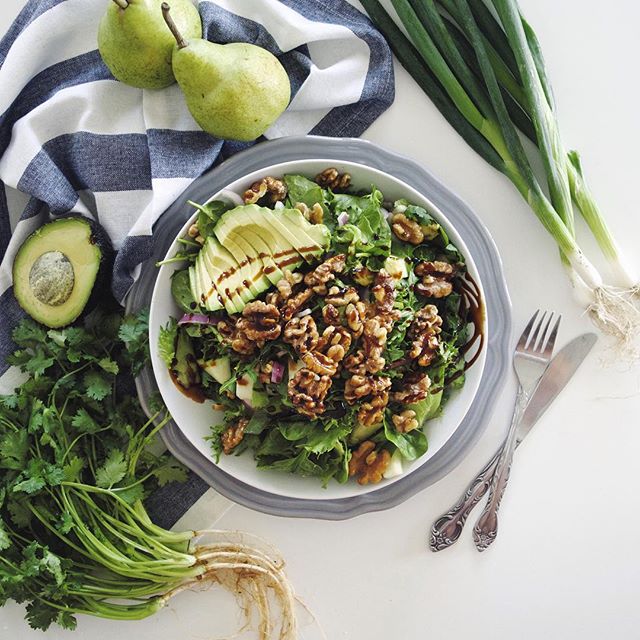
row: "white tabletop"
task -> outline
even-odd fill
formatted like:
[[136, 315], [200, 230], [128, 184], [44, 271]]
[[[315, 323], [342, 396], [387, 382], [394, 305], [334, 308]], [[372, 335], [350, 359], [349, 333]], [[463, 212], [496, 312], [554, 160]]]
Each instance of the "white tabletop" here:
[[[605, 368], [600, 361], [608, 352], [601, 343], [520, 449], [500, 515], [500, 536], [485, 554], [476, 553], [467, 530], [455, 548], [435, 555], [426, 548], [427, 531], [433, 519], [449, 506], [499, 443], [505, 431], [516, 387], [512, 377], [497, 402], [493, 421], [474, 450], [449, 476], [395, 509], [346, 522], [296, 521], [271, 517], [234, 506], [217, 525], [254, 532], [278, 545], [288, 562], [288, 573], [302, 599], [317, 615], [329, 640], [420, 640], [427, 638], [494, 640], [594, 640], [606, 637], [622, 640], [640, 637], [640, 519], [636, 486], [640, 438], [640, 375], [619, 365]], [[565, 143], [581, 150], [589, 181], [626, 251], [637, 260], [640, 224], [635, 190], [639, 179], [640, 118], [636, 61], [640, 60], [640, 5], [633, 0], [614, 0], [606, 5], [598, 0], [520, 0], [542, 43], [557, 96]], [[396, 103], [370, 128], [365, 137], [418, 160], [469, 203], [489, 227], [502, 254], [513, 303], [514, 322], [518, 332], [537, 306], [563, 313], [562, 342], [591, 327], [573, 297], [553, 243], [509, 183], [470, 150], [399, 66]], [[213, 588], [206, 593], [181, 595], [167, 610], [144, 622], [118, 623], [82, 618], [74, 637], [80, 639], [197, 640], [231, 636], [238, 622], [231, 596]], [[0, 610], [0, 637], [22, 639], [42, 637], [25, 626], [22, 608], [11, 604]], [[22, 5], [22, 0], [1, 0], [0, 32], [4, 32]], [[70, 639], [70, 634], [51, 628], [46, 637]], [[318, 637], [309, 629], [303, 629], [302, 638]]]

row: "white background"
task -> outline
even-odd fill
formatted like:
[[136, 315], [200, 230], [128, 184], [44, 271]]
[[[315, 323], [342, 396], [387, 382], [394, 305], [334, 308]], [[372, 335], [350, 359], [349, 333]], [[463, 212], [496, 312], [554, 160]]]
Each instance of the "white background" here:
[[[493, 640], [587, 640], [640, 638], [640, 516], [638, 512], [638, 457], [640, 450], [640, 376], [637, 370], [601, 364], [608, 351], [601, 344], [519, 451], [500, 516], [500, 534], [495, 544], [482, 555], [474, 551], [469, 532], [451, 549], [436, 555], [426, 549], [427, 531], [433, 519], [449, 506], [498, 444], [506, 428], [516, 386], [512, 378], [497, 401], [493, 421], [475, 449], [448, 477], [395, 509], [339, 523], [278, 519], [234, 506], [218, 524], [223, 527], [245, 529], [275, 542], [288, 561], [288, 573], [302, 599], [314, 610], [330, 640], [416, 640], [426, 638]], [[638, 78], [640, 5], [633, 0], [521, 0], [522, 8], [540, 37], [558, 102], [566, 146], [579, 148], [593, 189], [627, 252], [638, 263], [640, 221], [637, 199], [640, 139]], [[446, 123], [402, 69], [398, 67], [396, 104], [371, 127], [365, 137], [416, 159], [470, 203], [489, 228], [501, 252], [513, 302], [515, 326], [519, 332], [534, 309], [543, 306], [563, 313], [562, 343], [590, 326], [571, 294], [554, 245], [506, 179], [480, 160]], [[171, 607], [148, 621], [127, 624], [81, 618], [76, 639], [200, 640], [231, 636], [237, 624], [231, 597], [213, 589], [206, 593], [181, 595]], [[20, 640], [42, 636], [25, 628], [21, 608], [11, 604], [0, 611], [0, 637]], [[22, 0], [1, 0], [0, 32], [4, 32], [22, 5]], [[47, 638], [72, 638], [68, 633], [51, 629]], [[316, 637], [310, 629], [303, 630], [304, 638]]]

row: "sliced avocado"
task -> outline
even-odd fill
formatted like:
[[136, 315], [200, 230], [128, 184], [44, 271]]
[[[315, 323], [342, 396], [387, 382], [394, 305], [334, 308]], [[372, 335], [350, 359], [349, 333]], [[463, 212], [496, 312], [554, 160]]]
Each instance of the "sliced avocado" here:
[[177, 336], [175, 355], [171, 370], [177, 382], [184, 388], [189, 388], [200, 383], [201, 379], [200, 373], [192, 343], [187, 333], [180, 329]]
[[251, 294], [246, 288], [241, 286], [241, 272], [235, 259], [217, 240], [214, 236], [209, 236], [201, 252], [206, 267], [217, 288], [223, 304], [229, 313], [236, 313], [242, 310], [247, 302], [253, 299]]
[[[299, 254], [303, 257], [306, 262], [313, 263], [315, 257], [323, 252], [323, 247], [319, 244], [306, 233], [302, 226], [299, 227], [291, 223], [291, 216], [286, 215], [286, 211], [298, 211], [292, 210], [282, 209], [276, 212], [266, 209], [266, 213], [262, 213], [262, 219], [266, 220], [272, 230], [282, 236], [284, 240], [294, 247]], [[306, 221], [300, 212], [298, 212], [301, 218]], [[297, 220], [297, 215], [293, 218]]]
[[210, 311], [215, 311], [221, 309], [223, 305], [211, 274], [207, 267], [206, 260], [206, 253], [201, 251], [197, 256], [195, 266], [198, 272], [198, 276], [201, 287], [201, 299], [205, 308]]
[[191, 293], [193, 297], [198, 303], [200, 305], [202, 305], [201, 293], [203, 289], [203, 287], [199, 281], [198, 274], [195, 264], [190, 266], [188, 270], [189, 276], [189, 281]]
[[106, 255], [112, 250], [107, 240], [98, 242], [96, 235], [97, 225], [83, 218], [75, 216], [56, 220], [44, 225], [28, 237], [19, 249], [13, 262], [13, 280], [14, 294], [21, 307], [35, 320], [51, 328], [66, 326], [78, 318], [88, 303]]
[[276, 284], [284, 277], [284, 273], [276, 263], [269, 246], [259, 234], [264, 232], [263, 228], [259, 231], [249, 227], [244, 227], [242, 232], [245, 237], [247, 242], [251, 244], [257, 252], [263, 264], [263, 272], [272, 284]]
[[327, 227], [322, 224], [311, 224], [298, 209], [283, 209], [281, 213], [296, 228], [302, 231], [318, 246], [323, 250], [314, 255], [318, 255], [327, 250], [330, 244], [330, 233]]
[[217, 381], [218, 383], [223, 384], [228, 381], [231, 377], [230, 359], [226, 356], [206, 361], [199, 358], [198, 362], [199, 366], [209, 375]]
[[[284, 275], [273, 259], [271, 248], [261, 236], [264, 232], [264, 227], [259, 227], [250, 221], [242, 226], [238, 226], [232, 216], [223, 216], [216, 227], [215, 232], [218, 239], [224, 245], [227, 238], [234, 240], [246, 253], [262, 267], [262, 273], [271, 284], [276, 284]], [[266, 290], [269, 285], [264, 282]]]
[[243, 282], [256, 297], [271, 286], [271, 282], [264, 273], [264, 268], [263, 261], [254, 247], [243, 237], [244, 227], [231, 227], [219, 222], [214, 231], [216, 236], [222, 245], [226, 247], [234, 256], [241, 266], [243, 273], [247, 276]]
[[383, 427], [382, 423], [371, 425], [365, 425], [359, 422], [358, 422], [349, 436], [349, 444], [356, 445], [372, 436]]

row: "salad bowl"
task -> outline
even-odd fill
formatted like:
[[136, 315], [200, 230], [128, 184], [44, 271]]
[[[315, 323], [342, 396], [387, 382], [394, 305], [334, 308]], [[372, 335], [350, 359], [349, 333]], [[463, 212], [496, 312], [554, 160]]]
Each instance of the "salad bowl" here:
[[[366, 511], [384, 509], [403, 500], [440, 477], [458, 463], [485, 426], [489, 410], [489, 401], [503, 382], [510, 329], [509, 302], [497, 252], [487, 232], [467, 207], [412, 162], [363, 141], [306, 137], [264, 143], [236, 156], [196, 182], [171, 208], [159, 223], [154, 235], [158, 242], [154, 260], [173, 256], [178, 248], [178, 238], [183, 237], [193, 222], [196, 211], [186, 203], [190, 199], [202, 202], [231, 194], [241, 195], [255, 181], [267, 175], [300, 174], [311, 177], [330, 166], [351, 174], [354, 188], [366, 190], [374, 185], [383, 192], [387, 200], [405, 198], [426, 209], [444, 228], [465, 259], [469, 275], [477, 285], [482, 303], [479, 326], [485, 342], [467, 373], [465, 386], [453, 393], [441, 415], [425, 425], [429, 446], [425, 455], [406, 465], [403, 474], [374, 485], [361, 486], [352, 481], [342, 485], [332, 480], [325, 489], [315, 478], [257, 469], [250, 451], [238, 456], [222, 456], [217, 463], [206, 438], [217, 419], [210, 403], [198, 404], [177, 389], [159, 355], [157, 346], [160, 329], [170, 318], [182, 315], [171, 296], [170, 278], [177, 265], [169, 262], [151, 272], [147, 264], [129, 302], [132, 307], [150, 300], [150, 336], [152, 372], [147, 371], [138, 383], [143, 399], [156, 384], [174, 420], [163, 432], [163, 438], [172, 452], [221, 493], [247, 506], [280, 515], [344, 518]], [[172, 219], [169, 232], [165, 221], [170, 214]], [[392, 171], [394, 165], [405, 168]]]

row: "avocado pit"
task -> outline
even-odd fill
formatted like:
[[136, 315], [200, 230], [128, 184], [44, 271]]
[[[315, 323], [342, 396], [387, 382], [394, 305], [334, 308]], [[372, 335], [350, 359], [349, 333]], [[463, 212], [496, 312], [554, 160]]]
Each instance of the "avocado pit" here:
[[35, 297], [44, 304], [52, 306], [58, 306], [63, 304], [70, 298], [75, 282], [75, 275], [72, 263], [65, 254], [56, 250], [43, 253], [34, 261], [29, 274], [29, 285]]

